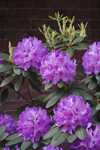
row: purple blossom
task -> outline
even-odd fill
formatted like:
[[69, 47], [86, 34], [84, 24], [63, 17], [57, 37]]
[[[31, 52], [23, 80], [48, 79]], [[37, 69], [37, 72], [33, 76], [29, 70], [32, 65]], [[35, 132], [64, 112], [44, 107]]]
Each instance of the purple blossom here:
[[[8, 147], [4, 148], [4, 150], [11, 150], [10, 147], [6, 146]], [[16, 147], [15, 145], [16, 150], [20, 150], [17, 145]]]
[[83, 141], [77, 138], [71, 145], [70, 143], [70, 148], [72, 148], [76, 150], [91, 150], [89, 149], [94, 150], [100, 150], [100, 125], [96, 125], [95, 127], [91, 126], [92, 124], [93, 123], [89, 123], [86, 129], [87, 131], [87, 136], [85, 140], [83, 140]]
[[53, 145], [48, 145], [48, 147], [44, 147], [41, 149], [46, 150], [62, 150], [64, 149], [57, 147], [55, 149]]
[[24, 136], [24, 140], [26, 141], [27, 140], [31, 140], [34, 144], [34, 142], [38, 142], [40, 139], [42, 137], [47, 133], [51, 126], [50, 124], [52, 123], [52, 119], [51, 115], [49, 119], [49, 115], [48, 117], [46, 110], [41, 108], [40, 106], [38, 109], [35, 107], [32, 108], [26, 107], [25, 111], [22, 112], [22, 114], [20, 114], [20, 120], [18, 122], [18, 126], [17, 130], [20, 132], [19, 136]]
[[65, 132], [67, 131], [71, 134], [73, 134], [73, 130], [74, 132], [77, 127], [77, 126], [81, 126], [86, 127], [88, 122], [92, 122], [94, 119], [92, 117], [92, 109], [90, 107], [89, 103], [87, 103], [85, 104], [84, 100], [80, 97], [73, 95], [71, 95], [62, 99], [61, 100], [58, 104], [57, 111], [54, 107], [54, 115], [53, 117], [56, 122], [55, 125], [59, 127], [62, 126], [64, 127], [61, 128], [61, 132]]
[[63, 54], [61, 50], [56, 50], [58, 51], [52, 50], [51, 52], [46, 55], [43, 59], [41, 63], [40, 71], [40, 75], [41, 74], [43, 79], [45, 79], [45, 83], [43, 84], [45, 84], [51, 81], [54, 85], [55, 84], [61, 79], [64, 82], [68, 83], [68, 81], [74, 82], [72, 81], [74, 81], [74, 77], [76, 74], [76, 62], [75, 58], [74, 61], [72, 61], [67, 53], [67, 52]]
[[97, 45], [95, 41], [93, 44], [94, 45], [90, 45], [89, 50], [87, 50], [82, 58], [83, 59], [83, 63], [82, 64], [84, 67], [86, 75], [89, 75], [93, 73], [96, 75], [98, 75], [98, 74], [100, 71], [100, 42], [97, 43]]
[[41, 64], [41, 61], [44, 55], [47, 54], [46, 47], [45, 48], [42, 44], [42, 41], [37, 39], [35, 36], [34, 38], [30, 37], [28, 38], [25, 38], [21, 41], [23, 42], [19, 42], [17, 47], [18, 48], [14, 50], [14, 62], [17, 66], [18, 64], [18, 67], [23, 68], [26, 72], [30, 67], [31, 66], [32, 66], [36, 68], [38, 71]]
[[17, 132], [17, 123], [14, 122], [16, 121], [12, 118], [11, 117], [10, 115], [6, 115], [5, 113], [4, 117], [1, 113], [0, 118], [0, 127], [5, 126], [3, 125], [7, 125], [7, 129], [6, 129], [9, 134], [13, 134]]

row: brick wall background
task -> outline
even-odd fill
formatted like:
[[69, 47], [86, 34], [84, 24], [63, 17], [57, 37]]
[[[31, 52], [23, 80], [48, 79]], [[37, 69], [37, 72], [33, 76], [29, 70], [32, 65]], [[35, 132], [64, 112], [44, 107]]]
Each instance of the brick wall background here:
[[[75, 25], [77, 29], [77, 24], [81, 22], [81, 21], [86, 22], [88, 22], [87, 33], [88, 36], [86, 40], [87, 41], [91, 42], [96, 41], [100, 41], [100, 0], [0, 0], [0, 52], [8, 52], [8, 42], [11, 41], [12, 45], [12, 46], [16, 46], [18, 42], [22, 40], [22, 38], [31, 36], [35, 36], [39, 39], [43, 40], [44, 39], [43, 35], [39, 32], [38, 27], [42, 28], [43, 23], [44, 24], [49, 25], [53, 28], [56, 29], [57, 27], [55, 21], [51, 20], [48, 16], [54, 16], [54, 13], [58, 11], [62, 14], [66, 15], [70, 17], [75, 16], [76, 20]], [[12, 112], [24, 104], [26, 104], [26, 101], [22, 99], [19, 95], [15, 94], [10, 88], [9, 96], [5, 104], [0, 107], [0, 113], [12, 114]], [[75, 54], [76, 60], [77, 58], [79, 62], [81, 62], [81, 58], [84, 53], [84, 51], [78, 52], [78, 50]], [[20, 91], [20, 93], [26, 96], [27, 96], [26, 92], [26, 88], [24, 85], [23, 87]], [[32, 89], [30, 89], [33, 97], [35, 97], [39, 94], [35, 91], [32, 91]]]

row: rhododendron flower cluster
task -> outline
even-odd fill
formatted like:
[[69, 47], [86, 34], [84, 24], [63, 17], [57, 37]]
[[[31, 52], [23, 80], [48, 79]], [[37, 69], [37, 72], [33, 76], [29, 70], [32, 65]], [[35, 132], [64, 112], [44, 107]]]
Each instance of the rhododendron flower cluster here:
[[13, 134], [17, 132], [17, 123], [14, 122], [16, 121], [12, 118], [11, 117], [10, 115], [6, 115], [5, 113], [4, 117], [1, 113], [0, 115], [0, 127], [5, 126], [3, 125], [7, 125], [7, 129], [6, 129], [9, 134]]
[[42, 44], [42, 41], [37, 39], [35, 36], [34, 38], [30, 37], [28, 38], [25, 38], [21, 41], [23, 42], [19, 42], [17, 47], [18, 48], [14, 50], [14, 62], [17, 66], [18, 64], [18, 67], [22, 68], [26, 71], [31, 67], [29, 66], [34, 66], [38, 71], [41, 64], [41, 61], [44, 55], [47, 54], [46, 47], [45, 48]]
[[55, 149], [53, 145], [49, 145], [46, 147], [41, 148], [44, 150], [62, 150], [64, 149], [57, 147]]
[[[4, 150], [11, 150], [10, 147], [6, 146], [8, 147], [4, 148]], [[16, 147], [15, 145], [16, 150], [20, 150], [17, 145]]]
[[73, 95], [71, 95], [62, 99], [61, 100], [58, 104], [57, 111], [54, 107], [54, 120], [56, 121], [55, 125], [59, 127], [62, 126], [64, 127], [61, 128], [61, 132], [66, 132], [67, 130], [70, 134], [74, 134], [73, 133], [77, 127], [77, 126], [81, 126], [86, 127], [88, 122], [92, 122], [94, 119], [92, 117], [92, 111], [91, 113], [92, 109], [90, 107], [89, 103], [85, 102], [87, 103], [85, 104], [84, 100], [80, 97]]
[[96, 125], [96, 127], [91, 126], [91, 123], [89, 123], [86, 129], [87, 131], [87, 136], [85, 140], [83, 140], [83, 141], [77, 138], [70, 146], [72, 148], [76, 150], [91, 150], [89, 149], [94, 150], [100, 150], [100, 125]]
[[87, 50], [82, 58], [83, 59], [83, 63], [82, 64], [84, 67], [86, 75], [89, 75], [93, 73], [96, 75], [98, 75], [98, 74], [100, 71], [100, 42], [97, 43], [97, 45], [95, 41], [92, 46], [91, 44], [89, 47], [89, 50]]
[[56, 50], [58, 51], [52, 50], [51, 52], [46, 55], [43, 59], [41, 63], [40, 71], [40, 75], [41, 74], [43, 79], [45, 79], [45, 83], [44, 84], [48, 83], [50, 80], [53, 84], [57, 84], [57, 83], [60, 79], [64, 82], [68, 83], [68, 81], [74, 82], [72, 81], [74, 81], [74, 77], [76, 74], [76, 62], [75, 58], [74, 61], [72, 61], [67, 53], [67, 52], [63, 54], [61, 50]]
[[17, 130], [20, 132], [19, 136], [24, 136], [24, 140], [26, 141], [27, 140], [31, 140], [34, 144], [34, 142], [38, 142], [40, 139], [40, 138], [44, 136], [50, 128], [51, 127], [51, 123], [54, 123], [52, 122], [52, 118], [50, 115], [50, 118], [47, 114], [46, 110], [41, 108], [40, 106], [38, 109], [35, 107], [32, 108], [26, 107], [25, 111], [22, 112], [22, 114], [20, 114], [20, 120], [18, 122], [18, 126]]

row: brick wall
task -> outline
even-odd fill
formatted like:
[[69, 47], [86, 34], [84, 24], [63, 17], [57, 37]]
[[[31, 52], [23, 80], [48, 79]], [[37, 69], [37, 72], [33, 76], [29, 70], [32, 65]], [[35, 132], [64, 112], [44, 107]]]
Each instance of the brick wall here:
[[[54, 21], [53, 21], [47, 16], [54, 16], [54, 13], [58, 11], [62, 14], [66, 15], [70, 17], [75, 16], [76, 19], [75, 24], [77, 29], [77, 23], [80, 23], [81, 21], [86, 22], [88, 22], [87, 33], [88, 36], [86, 40], [90, 42], [96, 41], [100, 41], [100, 0], [0, 0], [0, 52], [8, 52], [8, 42], [11, 41], [12, 45], [12, 46], [16, 46], [19, 40], [20, 42], [22, 38], [31, 36], [35, 36], [39, 39], [44, 39], [43, 35], [39, 32], [38, 27], [42, 28], [43, 23], [44, 24], [49, 25], [53, 28], [56, 29], [57, 27]], [[0, 107], [0, 113], [5, 113], [10, 114], [17, 108], [27, 103], [21, 97], [16, 94], [11, 90], [10, 89], [9, 96], [6, 103]], [[84, 51], [80, 52], [77, 51], [75, 55], [76, 59], [80, 62], [81, 62], [81, 58], [84, 53]], [[26, 95], [27, 97], [26, 91], [26, 87], [24, 86], [20, 91], [20, 93]], [[39, 94], [35, 91], [32, 91], [32, 96], [35, 97]]]

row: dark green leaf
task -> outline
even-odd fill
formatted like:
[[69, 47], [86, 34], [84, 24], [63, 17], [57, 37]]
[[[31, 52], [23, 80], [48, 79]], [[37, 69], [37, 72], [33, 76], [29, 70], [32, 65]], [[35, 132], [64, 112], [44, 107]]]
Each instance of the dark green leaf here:
[[73, 41], [72, 44], [73, 45], [80, 41], [83, 37], [81, 36], [76, 37]]
[[76, 134], [79, 139], [84, 140], [86, 138], [87, 134], [86, 129], [84, 127], [80, 126], [79, 125], [75, 131]]
[[19, 137], [6, 143], [5, 146], [10, 146], [21, 143], [23, 141], [23, 137]]
[[51, 93], [46, 96], [43, 102], [47, 101], [48, 100], [54, 95], [55, 95], [58, 90], [58, 89], [55, 90], [51, 92]]
[[17, 138], [18, 138], [19, 132], [11, 135], [7, 138], [6, 139], [6, 140], [10, 141], [8, 140], [13, 140]]
[[72, 48], [68, 48], [67, 51], [68, 54], [70, 58], [74, 55], [74, 50]]
[[2, 94], [1, 92], [0, 101], [0, 106], [5, 102], [8, 96], [8, 89], [6, 88], [7, 89], [3, 90]]
[[89, 100], [93, 100], [93, 98], [90, 94], [83, 90], [80, 89], [78, 90], [83, 98], [84, 99]]
[[19, 68], [13, 68], [14, 73], [18, 75], [22, 74], [21, 73], [21, 69]]
[[48, 82], [50, 83], [46, 83], [45, 87], [45, 91], [46, 90], [53, 86], [52, 82]]
[[1, 127], [0, 128], [0, 135], [1, 137], [2, 133], [3, 135], [6, 130], [7, 126], [5, 125]]
[[90, 92], [90, 90], [85, 86], [81, 84], [75, 83], [73, 83], [71, 87], [76, 88], [82, 89]]
[[99, 122], [95, 120], [92, 124], [94, 126], [98, 125], [96, 124], [100, 125], [100, 122]]
[[0, 72], [6, 72], [12, 69], [13, 67], [13, 65], [11, 64], [5, 64], [0, 70]]
[[97, 87], [97, 83], [96, 80], [91, 80], [89, 84], [88, 83], [88, 87], [91, 91], [92, 90]]
[[2, 87], [13, 81], [17, 76], [10, 76], [8, 77], [2, 81], [1, 86]]
[[81, 96], [81, 94], [78, 89], [74, 88], [71, 88], [71, 91], [73, 95], [77, 96]]
[[89, 83], [91, 81], [91, 77], [90, 79], [89, 76], [85, 77], [80, 83], [85, 82], [85, 84]]
[[55, 145], [53, 146], [56, 147], [62, 143], [66, 140], [69, 134], [70, 133], [65, 132], [67, 133], [61, 133], [60, 137], [59, 135], [58, 137], [55, 141], [51, 142], [51, 145]]
[[40, 141], [41, 143], [46, 144], [46, 145], [50, 143], [50, 139], [46, 139], [48, 140], [44, 140]]
[[54, 96], [50, 99], [46, 105], [46, 108], [48, 108], [52, 106], [58, 101], [59, 101], [64, 92], [64, 88], [60, 88], [62, 89], [58, 89], [58, 90]]
[[34, 149], [37, 149], [39, 145], [39, 143], [34, 143], [33, 146]]
[[21, 150], [25, 150], [26, 149], [31, 145], [31, 141], [23, 141], [21, 145]]
[[4, 140], [9, 134], [10, 133], [5, 132], [7, 133], [2, 134], [0, 137], [0, 141]]
[[56, 127], [51, 129], [44, 135], [43, 139], [45, 140], [52, 137], [59, 129], [60, 128]]
[[74, 133], [73, 135], [69, 135], [67, 138], [68, 142], [71, 143], [75, 141], [76, 139], [76, 134]]
[[96, 110], [100, 110], [100, 102], [98, 105], [97, 103]]
[[61, 95], [61, 99], [67, 97], [71, 94], [69, 90], [67, 89], [65, 90], [64, 91], [64, 92], [62, 96]]
[[33, 99], [33, 100], [37, 101], [40, 100], [40, 101], [44, 100], [47, 95], [48, 94], [45, 94], [41, 95]]
[[14, 86], [15, 91], [17, 91], [23, 86], [24, 82], [24, 77], [22, 76], [20, 76], [17, 80]]
[[28, 72], [24, 70], [22, 70], [22, 74], [24, 77], [28, 76], [29, 72]]
[[9, 59], [9, 55], [4, 53], [0, 53], [0, 57], [1, 56], [5, 58]]
[[77, 74], [84, 76], [85, 76], [85, 74], [83, 70], [78, 67], [76, 69]]
[[34, 89], [40, 93], [41, 95], [42, 93], [42, 91], [38, 88], [40, 87], [36, 86], [33, 82], [32, 83], [30, 79], [28, 80], [31, 85], [33, 88]]
[[57, 84], [58, 86], [58, 87], [62, 88], [64, 84], [64, 83], [61, 79], [60, 82], [59, 80]]
[[31, 81], [32, 82], [34, 82], [32, 83], [39, 87], [41, 86], [41, 82], [36, 78], [36, 74], [33, 72], [31, 72], [29, 76], [28, 76]]
[[100, 81], [100, 75], [99, 73], [96, 77], [97, 80]]
[[92, 108], [92, 116], [96, 114], [98, 110], [96, 110], [96, 108], [98, 104], [99, 103], [95, 103], [91, 108]]
[[4, 150], [4, 147], [0, 147], [0, 150]]
[[94, 94], [96, 97], [100, 97], [100, 92], [98, 92]]
[[81, 43], [77, 44], [78, 45], [71, 47], [78, 50], [87, 50], [89, 47], [89, 45], [85, 43]]

